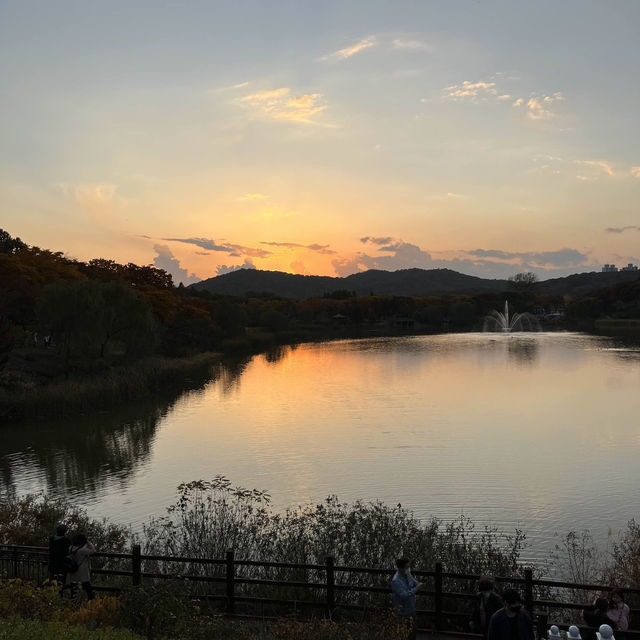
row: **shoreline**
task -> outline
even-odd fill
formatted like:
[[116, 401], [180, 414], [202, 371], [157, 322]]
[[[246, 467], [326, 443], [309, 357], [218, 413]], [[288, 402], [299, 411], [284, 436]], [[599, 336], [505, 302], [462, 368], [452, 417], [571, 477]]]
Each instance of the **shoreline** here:
[[206, 352], [183, 358], [150, 357], [129, 365], [111, 367], [97, 375], [86, 377], [75, 376], [38, 386], [25, 386], [15, 389], [0, 389], [0, 423], [13, 424], [28, 420], [45, 420], [79, 415], [112, 408], [122, 401], [127, 402], [154, 396], [167, 390], [177, 384], [187, 390], [192, 379], [186, 376], [176, 379], [177, 373], [189, 373], [195, 375], [198, 381], [209, 379], [211, 366], [221, 361], [223, 355], [218, 352]]

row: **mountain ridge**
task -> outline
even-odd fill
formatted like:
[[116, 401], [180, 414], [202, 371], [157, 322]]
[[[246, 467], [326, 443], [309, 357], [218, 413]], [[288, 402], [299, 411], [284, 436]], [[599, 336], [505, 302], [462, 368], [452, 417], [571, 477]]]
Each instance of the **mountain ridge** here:
[[[292, 274], [284, 272], [253, 269], [241, 269], [192, 284], [189, 288], [203, 290], [218, 294], [241, 296], [251, 293], [263, 293], [285, 298], [300, 299], [318, 297], [344, 290], [360, 295], [372, 295], [423, 296], [452, 294], [467, 295], [507, 291], [510, 285], [508, 280], [482, 278], [464, 274], [448, 269], [429, 269], [410, 268], [395, 271], [369, 270], [341, 277]], [[640, 278], [640, 272], [589, 272], [541, 281], [534, 286], [537, 293], [582, 295], [610, 285]]]

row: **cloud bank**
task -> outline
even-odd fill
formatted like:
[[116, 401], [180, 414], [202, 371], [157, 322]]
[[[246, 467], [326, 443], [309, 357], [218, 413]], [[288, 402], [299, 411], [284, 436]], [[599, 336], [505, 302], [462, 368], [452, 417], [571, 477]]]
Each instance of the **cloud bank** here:
[[179, 260], [175, 258], [169, 247], [165, 245], [155, 244], [153, 247], [157, 254], [153, 260], [155, 266], [166, 271], [172, 276], [174, 284], [177, 285], [181, 283], [185, 286], [202, 280], [193, 273], [189, 274], [187, 269], [181, 267]]
[[350, 258], [337, 258], [331, 261], [337, 275], [343, 276], [369, 269], [378, 269], [392, 271], [400, 269], [417, 268], [425, 269], [446, 268], [468, 274], [488, 278], [506, 278], [520, 271], [535, 271], [539, 275], [549, 277], [566, 275], [580, 271], [594, 270], [589, 255], [576, 249], [564, 248], [555, 251], [533, 252], [514, 252], [492, 249], [477, 249], [470, 251], [458, 251], [455, 258], [436, 258], [429, 252], [415, 244], [391, 237], [364, 236], [360, 240], [362, 244], [370, 247], [370, 251], [362, 251]]

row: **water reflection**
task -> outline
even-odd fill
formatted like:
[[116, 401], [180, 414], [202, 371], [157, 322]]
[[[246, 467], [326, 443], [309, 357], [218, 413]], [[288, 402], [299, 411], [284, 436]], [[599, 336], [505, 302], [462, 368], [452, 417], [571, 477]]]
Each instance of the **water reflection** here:
[[212, 370], [199, 371], [190, 379], [165, 389], [162, 396], [126, 404], [113, 410], [43, 423], [11, 425], [3, 426], [0, 450], [0, 473], [3, 491], [19, 490], [22, 494], [27, 490], [44, 491], [53, 495], [67, 495], [77, 492], [87, 495], [99, 493], [107, 487], [125, 486], [135, 471], [150, 460], [157, 431], [160, 424], [171, 412], [176, 403], [186, 395], [192, 399], [203, 393], [206, 382], [212, 380]]
[[130, 405], [111, 413], [68, 422], [3, 430], [0, 451], [2, 479], [22, 493], [39, 489], [74, 493], [99, 515], [134, 524], [165, 511], [179, 483], [223, 474], [239, 485], [269, 490], [277, 510], [318, 500], [336, 492], [342, 500], [376, 499], [413, 508], [418, 516], [452, 520], [464, 513], [480, 526], [491, 523], [506, 531], [523, 528], [534, 546], [546, 553], [553, 532], [585, 527], [617, 530], [640, 505], [637, 488], [639, 482], [640, 428], [634, 418], [640, 410], [640, 352], [617, 341], [578, 334], [489, 335], [469, 334], [351, 340], [275, 348], [264, 354], [218, 365], [206, 385], [184, 386], [158, 401]]
[[535, 339], [520, 338], [516, 339], [513, 339], [508, 342], [508, 350], [509, 360], [518, 366], [530, 366], [534, 364], [537, 358], [539, 349], [538, 343]]

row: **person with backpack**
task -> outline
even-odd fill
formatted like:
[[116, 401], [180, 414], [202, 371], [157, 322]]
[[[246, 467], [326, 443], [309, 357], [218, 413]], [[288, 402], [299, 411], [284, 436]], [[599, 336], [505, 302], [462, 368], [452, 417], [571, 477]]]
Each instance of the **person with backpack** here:
[[94, 595], [93, 589], [91, 583], [91, 575], [90, 556], [96, 552], [95, 547], [89, 542], [84, 534], [77, 534], [73, 539], [68, 554], [65, 559], [65, 566], [67, 570], [67, 584], [70, 588], [72, 598], [75, 594], [75, 590], [78, 582], [86, 593], [89, 600], [93, 599]]

